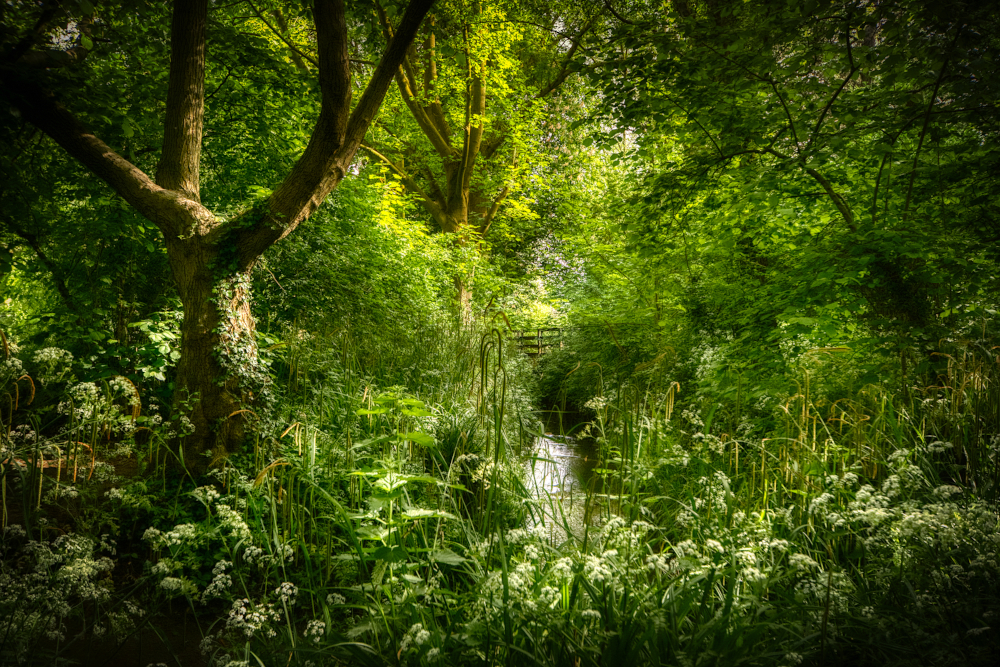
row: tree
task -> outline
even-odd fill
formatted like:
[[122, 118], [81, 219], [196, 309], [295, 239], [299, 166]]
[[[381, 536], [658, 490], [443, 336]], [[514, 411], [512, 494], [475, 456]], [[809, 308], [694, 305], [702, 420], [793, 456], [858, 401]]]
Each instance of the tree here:
[[[394, 113], [383, 113], [371, 132], [372, 142], [363, 147], [390, 168], [445, 234], [453, 234], [459, 246], [487, 235], [501, 208], [524, 183], [536, 158], [543, 104], [579, 66], [574, 60], [580, 47], [593, 28], [599, 15], [494, 2], [473, 2], [471, 8], [442, 2], [432, 19], [425, 22], [420, 39], [413, 42], [395, 75], [399, 98], [392, 97], [387, 105]], [[465, 304], [470, 296], [466, 279], [455, 276], [459, 302]], [[379, 7], [380, 23], [388, 39], [393, 31], [387, 13]]]
[[[170, 60], [162, 152], [153, 178], [90, 132], [46, 84], [46, 70], [70, 66], [87, 58], [94, 44], [90, 34], [96, 20], [91, 2], [53, 2], [40, 4], [31, 15], [18, 17], [25, 28], [15, 39], [6, 34], [0, 79], [5, 99], [24, 120], [42, 131], [160, 229], [184, 312], [181, 328], [182, 350], [177, 372], [176, 406], [184, 406], [195, 429], [179, 450], [186, 465], [195, 471], [205, 468], [209, 449], [216, 458], [239, 444], [245, 432], [244, 407], [260, 390], [265, 376], [258, 362], [251, 305], [249, 273], [263, 252], [305, 222], [344, 177], [420, 24], [435, 0], [411, 0], [363, 94], [352, 109], [352, 77], [349, 54], [350, 41], [344, 0], [316, 0], [313, 10], [321, 107], [309, 142], [287, 175], [271, 193], [235, 216], [221, 217], [201, 203], [200, 170], [205, 101], [206, 34], [209, 0], [176, 0], [170, 30]], [[75, 17], [78, 38], [69, 50], [42, 47], [52, 28]]]

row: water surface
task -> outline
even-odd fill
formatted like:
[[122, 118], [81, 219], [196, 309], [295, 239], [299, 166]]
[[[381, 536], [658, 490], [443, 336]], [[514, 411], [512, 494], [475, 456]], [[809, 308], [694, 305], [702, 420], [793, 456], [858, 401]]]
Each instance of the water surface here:
[[574, 537], [582, 540], [586, 524], [597, 525], [600, 512], [592, 511], [593, 516], [588, 517], [587, 497], [594, 484], [601, 484], [594, 472], [598, 462], [596, 445], [590, 441], [551, 434], [546, 434], [537, 438], [535, 455], [528, 461], [528, 487], [535, 498], [539, 515], [535, 517], [534, 526], [545, 525], [551, 542], [558, 544], [567, 538], [566, 525]]

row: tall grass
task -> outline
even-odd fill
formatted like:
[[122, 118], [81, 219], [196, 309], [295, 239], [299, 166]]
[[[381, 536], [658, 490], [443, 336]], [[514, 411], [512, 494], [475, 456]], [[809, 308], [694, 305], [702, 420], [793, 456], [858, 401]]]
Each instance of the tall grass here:
[[[803, 366], [793, 394], [770, 402], [777, 427], [760, 437], [748, 437], [748, 424], [724, 417], [739, 407], [717, 404], [672, 415], [676, 388], [656, 395], [625, 385], [589, 403], [596, 417], [589, 431], [602, 445], [602, 472], [612, 483], [615, 506], [625, 521], [647, 521], [660, 528], [664, 551], [680, 569], [694, 553], [691, 571], [709, 576], [709, 559], [731, 558], [737, 598], [752, 593], [755, 580], [764, 583], [763, 601], [793, 610], [788, 617], [758, 618], [740, 631], [744, 639], [760, 637], [755, 660], [766, 654], [765, 646], [784, 646], [792, 658], [926, 664], [929, 655], [944, 663], [982, 660], [999, 644], [989, 620], [998, 612], [996, 480], [1000, 426], [996, 411], [1000, 369], [993, 355], [966, 352], [950, 358], [931, 383], [896, 394], [877, 384], [833, 401], [812, 391], [822, 364]], [[705, 593], [722, 604], [735, 594], [723, 586]]]
[[[35, 536], [5, 534], [3, 582], [17, 581], [20, 554], [48, 549], [48, 571], [38, 573], [29, 606], [4, 597], [6, 637], [41, 637], [66, 627], [70, 615], [87, 618], [92, 636], [116, 619], [124, 637], [186, 607], [198, 622], [205, 659], [215, 665], [263, 664], [704, 665], [830, 663], [983, 663], [997, 647], [997, 477], [996, 361], [980, 355], [952, 356], [926, 386], [893, 393], [876, 384], [833, 401], [821, 391], [823, 364], [804, 364], [793, 393], [748, 405], [686, 403], [679, 383], [664, 382], [665, 390], [602, 382], [588, 404], [595, 417], [575, 435], [592, 439], [599, 457], [593, 477], [574, 491], [540, 492], [530, 487], [529, 465], [551, 464], [533, 451], [541, 429], [531, 409], [529, 361], [511, 352], [501, 331], [440, 327], [399, 350], [344, 328], [315, 332], [294, 325], [274, 348], [278, 404], [260, 417], [253, 445], [200, 480], [165, 473], [166, 439], [184, 431], [182, 419], [160, 423], [136, 415], [125, 384], [88, 389], [60, 412], [66, 441], [81, 443], [75, 483], [67, 480], [72, 459], [45, 444], [22, 444], [4, 459], [4, 479], [19, 495], [19, 519], [34, 511]], [[129, 522], [143, 537], [125, 540], [139, 587], [121, 595], [91, 597], [87, 588], [102, 571], [97, 540], [64, 556], [43, 529], [54, 499], [38, 501], [38, 489], [84, 486], [83, 464], [94, 467], [113, 450], [147, 464], [155, 476], [108, 480], [100, 506], [106, 521]], [[73, 611], [53, 629], [30, 620], [42, 590], [84, 563], [97, 563], [64, 596]], [[8, 654], [28, 661], [27, 641], [3, 639]], [[16, 412], [5, 412], [4, 443], [15, 443]], [[749, 419], [766, 411], [773, 429], [762, 434]], [[54, 481], [41, 461], [63, 461]], [[570, 514], [583, 506], [583, 520], [576, 525]]]

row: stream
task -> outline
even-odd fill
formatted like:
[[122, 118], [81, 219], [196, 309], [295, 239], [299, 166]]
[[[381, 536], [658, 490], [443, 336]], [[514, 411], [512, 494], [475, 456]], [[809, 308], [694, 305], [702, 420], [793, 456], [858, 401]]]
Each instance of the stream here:
[[587, 501], [588, 491], [600, 491], [601, 479], [594, 473], [598, 463], [598, 447], [593, 441], [547, 433], [537, 438], [535, 455], [528, 462], [527, 484], [541, 511], [541, 516], [535, 516], [533, 526], [545, 525], [544, 531], [554, 545], [567, 539], [566, 526], [574, 537], [582, 540], [586, 524], [595, 526], [600, 524], [600, 512], [594, 507], [588, 522]]

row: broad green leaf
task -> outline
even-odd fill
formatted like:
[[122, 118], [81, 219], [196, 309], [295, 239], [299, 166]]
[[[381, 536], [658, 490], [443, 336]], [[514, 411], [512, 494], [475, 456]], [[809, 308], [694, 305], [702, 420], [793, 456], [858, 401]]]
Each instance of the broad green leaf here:
[[432, 447], [436, 444], [434, 437], [422, 432], [407, 432], [399, 434], [399, 438], [404, 441], [408, 440], [424, 447]]
[[448, 548], [443, 548], [432, 551], [428, 553], [429, 560], [450, 565], [459, 565], [466, 562], [466, 559]]

